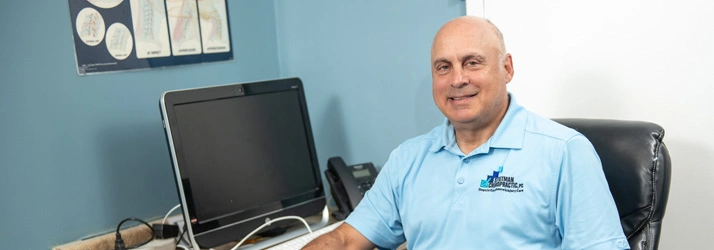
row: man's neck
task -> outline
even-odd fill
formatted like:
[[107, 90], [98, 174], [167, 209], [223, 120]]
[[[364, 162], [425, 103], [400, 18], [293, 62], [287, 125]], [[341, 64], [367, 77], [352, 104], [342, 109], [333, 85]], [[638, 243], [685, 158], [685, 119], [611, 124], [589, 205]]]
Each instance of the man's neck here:
[[490, 122], [483, 124], [452, 124], [454, 127], [455, 137], [457, 144], [462, 152], [467, 155], [477, 148], [485, 143], [493, 135], [504, 118], [510, 104], [510, 97], [504, 108], [494, 117], [490, 119], [484, 119]]
[[499, 119], [499, 123], [495, 123], [495, 127], [491, 124], [485, 127], [479, 128], [460, 128], [454, 127], [456, 142], [462, 152], [467, 155], [474, 150], [485, 143], [494, 133], [500, 123]]

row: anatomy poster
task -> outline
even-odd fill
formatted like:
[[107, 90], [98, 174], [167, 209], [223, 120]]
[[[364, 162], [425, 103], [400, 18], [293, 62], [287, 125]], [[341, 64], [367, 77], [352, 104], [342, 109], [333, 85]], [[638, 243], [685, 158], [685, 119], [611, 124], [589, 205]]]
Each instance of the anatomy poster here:
[[228, 35], [226, 9], [225, 0], [199, 0], [198, 2], [200, 11], [201, 39], [203, 42], [203, 49], [204, 53], [215, 53], [226, 52], [230, 50], [230, 41]]
[[137, 58], [143, 58], [166, 57], [171, 55], [171, 49], [166, 19], [166, 9], [164, 4], [164, 0], [130, 0], [131, 11], [133, 23], [133, 30], [135, 31], [136, 51]]
[[167, 0], [167, 7], [169, 15], [169, 25], [171, 28], [171, 38], [173, 46], [173, 53], [176, 55], [181, 55], [198, 54], [202, 52], [201, 47], [200, 28], [199, 30], [198, 11], [196, 0]]
[[231, 45], [226, 0], [69, 0], [78, 74], [83, 75], [130, 70], [158, 68], [180, 65], [231, 60], [233, 56]]

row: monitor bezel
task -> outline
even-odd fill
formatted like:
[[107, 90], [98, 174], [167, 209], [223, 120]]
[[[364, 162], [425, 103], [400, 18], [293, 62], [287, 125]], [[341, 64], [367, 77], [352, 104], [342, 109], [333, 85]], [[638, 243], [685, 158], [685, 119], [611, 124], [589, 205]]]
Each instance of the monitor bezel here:
[[[164, 128], [171, 158], [176, 185], [183, 211], [184, 218], [187, 223], [189, 238], [196, 244], [202, 248], [209, 248], [221, 245], [231, 241], [239, 240], [251, 231], [263, 224], [266, 220], [288, 215], [304, 217], [316, 214], [324, 209], [326, 202], [319, 164], [314, 144], [314, 140], [302, 82], [299, 78], [286, 78], [265, 81], [231, 84], [198, 88], [167, 91], [162, 94], [160, 101], [160, 106]], [[206, 221], [197, 221], [196, 212], [191, 196], [190, 177], [181, 164], [181, 144], [173, 107], [181, 104], [256, 95], [284, 91], [297, 91], [298, 100], [309, 151], [316, 188], [313, 192], [277, 201], [255, 208]], [[269, 230], [285, 223], [276, 223], [263, 230]]]

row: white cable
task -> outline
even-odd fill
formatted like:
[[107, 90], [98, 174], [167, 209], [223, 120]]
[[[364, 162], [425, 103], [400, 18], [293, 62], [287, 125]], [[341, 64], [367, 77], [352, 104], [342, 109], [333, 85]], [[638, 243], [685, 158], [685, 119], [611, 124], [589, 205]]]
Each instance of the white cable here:
[[312, 234], [312, 231], [308, 224], [303, 218], [296, 216], [283, 216], [285, 217], [280, 217], [274, 220], [266, 219], [266, 222], [251, 232], [247, 235], [235, 246], [230, 250], [235, 250], [245, 241], [254, 234], [260, 230], [267, 226], [269, 226], [274, 222], [280, 221], [282, 220], [293, 219], [300, 220], [306, 227], [309, 233]]
[[167, 219], [171, 213], [180, 207], [181, 207], [181, 204], [177, 204], [179, 205], [174, 206], [166, 215], [163, 220], [162, 224], [166, 224], [167, 220]]

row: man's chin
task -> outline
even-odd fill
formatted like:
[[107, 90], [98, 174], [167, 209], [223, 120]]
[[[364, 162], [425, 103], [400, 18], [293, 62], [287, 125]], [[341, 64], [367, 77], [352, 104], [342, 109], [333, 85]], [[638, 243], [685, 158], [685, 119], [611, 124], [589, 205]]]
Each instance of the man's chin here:
[[461, 116], [447, 117], [448, 120], [453, 124], [465, 124], [463, 125], [469, 124], [473, 124], [477, 122], [478, 121], [478, 117], [474, 115], [475, 116]]

